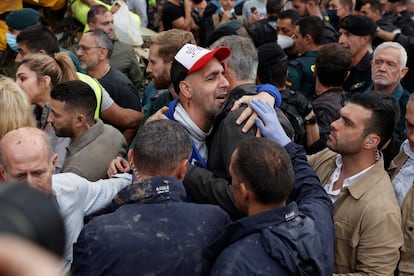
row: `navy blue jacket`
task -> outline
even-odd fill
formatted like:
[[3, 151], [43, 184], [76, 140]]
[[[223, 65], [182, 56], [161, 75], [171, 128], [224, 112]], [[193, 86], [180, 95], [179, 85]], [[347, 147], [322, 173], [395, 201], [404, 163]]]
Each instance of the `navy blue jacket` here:
[[209, 258], [213, 259], [218, 255], [210, 275], [332, 275], [334, 243], [335, 238], [333, 216], [333, 204], [320, 184], [316, 174], [307, 162], [306, 156], [302, 146], [291, 143], [285, 146], [292, 160], [295, 173], [295, 185], [287, 205], [282, 208], [278, 208], [240, 219], [230, 224], [225, 233], [208, 250]]
[[172, 177], [156, 177], [132, 184], [121, 190], [111, 205], [115, 212], [97, 217], [85, 226], [74, 247], [73, 275], [201, 275], [203, 270], [209, 270], [208, 263], [203, 260], [203, 250], [221, 234], [230, 221], [227, 214], [217, 206], [189, 203], [185, 202], [186, 193], [181, 182]]

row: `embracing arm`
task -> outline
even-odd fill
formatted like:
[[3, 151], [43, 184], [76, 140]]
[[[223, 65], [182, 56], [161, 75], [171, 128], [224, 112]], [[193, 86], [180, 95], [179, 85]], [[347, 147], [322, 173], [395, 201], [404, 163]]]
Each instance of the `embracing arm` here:
[[187, 173], [183, 182], [185, 189], [193, 202], [200, 203], [216, 204], [223, 208], [233, 220], [241, 217], [244, 215], [235, 207], [231, 186], [227, 180], [220, 178], [216, 178], [212, 172], [196, 166], [190, 165], [187, 171]]

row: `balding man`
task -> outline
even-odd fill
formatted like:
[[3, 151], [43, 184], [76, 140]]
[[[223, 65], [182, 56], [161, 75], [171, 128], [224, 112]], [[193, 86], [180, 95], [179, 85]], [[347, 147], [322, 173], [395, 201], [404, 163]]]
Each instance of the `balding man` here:
[[100, 180], [96, 182], [90, 182], [83, 178], [72, 173], [53, 174], [57, 158], [56, 154], [52, 152], [47, 134], [41, 130], [36, 128], [26, 127], [8, 132], [0, 141], [0, 172], [4, 177], [6, 181], [15, 182], [25, 182], [49, 195], [51, 200], [57, 204], [64, 220], [66, 232], [66, 244], [64, 256], [65, 266], [65, 272], [69, 269], [72, 258], [72, 245], [76, 240], [83, 226], [83, 217], [90, 214], [106, 206], [119, 191], [131, 182], [129, 175], [120, 175], [120, 177], [107, 180]]

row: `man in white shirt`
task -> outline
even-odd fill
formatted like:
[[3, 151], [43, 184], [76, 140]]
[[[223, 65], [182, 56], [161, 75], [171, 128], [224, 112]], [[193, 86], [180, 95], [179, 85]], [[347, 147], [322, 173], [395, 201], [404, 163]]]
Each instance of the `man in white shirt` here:
[[78, 236], [82, 229], [84, 216], [94, 213], [107, 205], [117, 193], [120, 190], [132, 182], [132, 178], [128, 173], [119, 177], [106, 180], [100, 180], [96, 182], [91, 182], [81, 177], [71, 173], [64, 173], [53, 175], [57, 158], [57, 155], [53, 153], [48, 142], [49, 139], [46, 133], [41, 130], [36, 128], [27, 127], [18, 129], [8, 132], [0, 141], [0, 174], [2, 174], [5, 180], [12, 182], [23, 182], [49, 195], [51, 200], [53, 200], [58, 206], [65, 223], [66, 243], [64, 257], [65, 273], [69, 270], [72, 259], [72, 244], [77, 240]]
[[414, 113], [414, 93], [409, 96], [406, 108], [405, 120], [406, 134], [407, 138], [401, 145], [400, 151], [391, 163], [388, 172], [391, 178], [392, 184], [399, 204], [401, 208], [402, 216], [402, 228], [404, 235], [404, 243], [400, 250], [401, 258], [398, 267], [400, 273], [404, 275], [413, 274], [414, 272], [414, 233], [412, 224], [414, 217], [413, 207], [414, 197]]
[[362, 93], [352, 95], [340, 112], [340, 118], [331, 123], [331, 132], [328, 138], [327, 148], [308, 158], [309, 162], [315, 170], [321, 182], [334, 204], [334, 216], [336, 237], [335, 242], [334, 273], [356, 273], [374, 275], [392, 275], [398, 263], [400, 255], [399, 249], [403, 243], [403, 235], [401, 229], [401, 214], [389, 178], [384, 169], [383, 157], [379, 151], [391, 138], [398, 112], [397, 103], [389, 93], [382, 92]]

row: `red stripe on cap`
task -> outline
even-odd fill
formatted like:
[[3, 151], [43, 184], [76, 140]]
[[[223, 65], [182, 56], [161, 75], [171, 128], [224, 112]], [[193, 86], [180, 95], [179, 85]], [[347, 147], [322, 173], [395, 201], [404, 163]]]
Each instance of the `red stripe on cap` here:
[[214, 57], [221, 61], [225, 59], [230, 56], [231, 52], [230, 48], [229, 48], [225, 46], [221, 46], [213, 50], [206, 54], [202, 57], [188, 70], [188, 74], [190, 74], [197, 71], [201, 69], [206, 65], [207, 65], [210, 60]]

